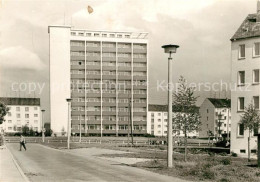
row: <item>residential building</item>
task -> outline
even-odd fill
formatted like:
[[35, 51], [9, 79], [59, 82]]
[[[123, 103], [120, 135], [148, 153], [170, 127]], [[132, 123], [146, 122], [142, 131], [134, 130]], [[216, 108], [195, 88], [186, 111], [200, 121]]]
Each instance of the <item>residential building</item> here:
[[[86, 135], [127, 135], [131, 117], [133, 121], [132, 125], [134, 135], [142, 135], [146, 133], [147, 107], [147, 89], [148, 71], [147, 67], [148, 63], [148, 33], [121, 32], [99, 31], [94, 31], [74, 29], [69, 26], [49, 26], [48, 30], [50, 42], [50, 95], [51, 125], [53, 132], [59, 135], [63, 129], [67, 131], [68, 113], [68, 107], [67, 98], [72, 98], [71, 109], [71, 121], [72, 133], [79, 134], [81, 132]], [[62, 85], [65, 88], [60, 90], [57, 87]]]
[[13, 133], [20, 132], [22, 128], [22, 126], [27, 126], [35, 131], [41, 132], [41, 118], [40, 99], [38, 98], [18, 98], [4, 97], [0, 97], [0, 102], [4, 103], [9, 109], [9, 110], [6, 116], [4, 117], [5, 121], [0, 126], [0, 131], [2, 132], [9, 133]]
[[[161, 137], [165, 137], [167, 136], [168, 118], [168, 106], [166, 105], [161, 105], [149, 104], [148, 110], [147, 123], [147, 133], [151, 134], [155, 136]], [[175, 130], [173, 124], [173, 136], [184, 136], [184, 135], [183, 131], [179, 130]], [[191, 132], [187, 134], [189, 135], [187, 136], [192, 137], [197, 136], [197, 132]], [[173, 108], [173, 118], [176, 113]]]
[[201, 128], [199, 132], [199, 137], [202, 138], [207, 138], [210, 136], [218, 137], [222, 137], [222, 134], [226, 134], [226, 136], [230, 137], [231, 127], [231, 101], [232, 100], [228, 99], [207, 98], [206, 98], [201, 105], [199, 110], [201, 118]]
[[[241, 116], [245, 108], [251, 103], [253, 104], [256, 109], [259, 109], [260, 84], [259, 80], [260, 60], [260, 3], [258, 0], [257, 7], [257, 12], [253, 14], [249, 14], [242, 23], [241, 25], [231, 39], [231, 52], [232, 74], [231, 76], [232, 84], [235, 85], [231, 92], [231, 98], [232, 102], [231, 107], [232, 120], [231, 133], [231, 151], [236, 153], [242, 156], [248, 156], [248, 138], [249, 134], [248, 129], [244, 131], [244, 127], [241, 123]], [[256, 138], [252, 133], [252, 137], [250, 145], [251, 147], [251, 152], [255, 153], [257, 148]]]

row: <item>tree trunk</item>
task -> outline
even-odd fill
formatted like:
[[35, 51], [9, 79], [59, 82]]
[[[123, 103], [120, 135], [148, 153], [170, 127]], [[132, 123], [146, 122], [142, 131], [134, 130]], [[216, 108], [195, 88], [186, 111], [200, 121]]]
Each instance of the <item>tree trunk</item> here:
[[185, 144], [185, 153], [184, 160], [186, 163], [187, 159], [187, 133], [185, 128], [185, 142], [184, 140]]
[[251, 152], [250, 147], [250, 141], [251, 137], [250, 139], [251, 135], [251, 131], [249, 130], [248, 143], [248, 162], [250, 162], [250, 156]]
[[260, 136], [258, 133], [257, 138], [257, 148], [258, 146], [257, 151], [257, 159], [258, 157], [257, 161], [257, 165], [260, 169]]

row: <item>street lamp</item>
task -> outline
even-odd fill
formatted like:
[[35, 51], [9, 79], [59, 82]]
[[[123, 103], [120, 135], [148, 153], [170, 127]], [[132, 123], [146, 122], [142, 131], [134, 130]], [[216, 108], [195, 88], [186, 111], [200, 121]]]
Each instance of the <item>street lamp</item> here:
[[67, 148], [70, 149], [70, 134], [71, 136], [70, 128], [70, 124], [71, 126], [70, 121], [70, 104], [72, 99], [70, 98], [66, 99], [66, 100], [68, 103], [68, 120], [67, 135]]
[[42, 142], [46, 141], [44, 140], [45, 138], [45, 133], [44, 120], [44, 114], [45, 110], [43, 109], [41, 110], [42, 114]]
[[173, 45], [169, 44], [171, 45], [165, 45], [161, 47], [163, 48], [165, 53], [169, 53], [168, 62], [168, 135], [168, 147], [167, 152], [168, 158], [167, 156], [168, 162], [167, 160], [167, 165], [170, 169], [172, 166], [172, 154], [173, 150], [172, 137], [172, 89], [173, 91], [172, 84], [172, 59], [171, 54], [176, 52], [179, 47], [178, 45]]

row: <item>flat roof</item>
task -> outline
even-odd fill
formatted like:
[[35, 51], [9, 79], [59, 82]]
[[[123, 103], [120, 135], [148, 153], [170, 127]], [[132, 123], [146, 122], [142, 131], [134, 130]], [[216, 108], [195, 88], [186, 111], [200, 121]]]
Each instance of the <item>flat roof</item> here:
[[0, 97], [0, 102], [4, 103], [6, 105], [19, 105], [34, 106], [40, 106], [40, 98], [24, 98], [8, 97]]

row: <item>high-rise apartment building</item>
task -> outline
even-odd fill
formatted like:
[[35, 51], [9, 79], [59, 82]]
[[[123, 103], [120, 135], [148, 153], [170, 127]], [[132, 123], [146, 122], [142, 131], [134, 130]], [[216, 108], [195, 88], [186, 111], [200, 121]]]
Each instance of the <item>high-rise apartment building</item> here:
[[[231, 151], [236, 153], [242, 156], [247, 156], [248, 153], [247, 144], [249, 134], [248, 130], [244, 131], [245, 128], [241, 122], [241, 117], [246, 106], [247, 108], [249, 104], [253, 104], [255, 108], [259, 110], [260, 82], [260, 71], [259, 73], [260, 67], [260, 2], [258, 1], [257, 9], [257, 13], [251, 14], [248, 15], [231, 39], [232, 67], [232, 83], [236, 86], [232, 89], [231, 96], [232, 101], [231, 106], [232, 119], [231, 134]], [[256, 138], [252, 133], [251, 146], [251, 152], [255, 154], [257, 147]]]
[[67, 131], [68, 113], [68, 103], [66, 103], [66, 98], [71, 98], [71, 121], [72, 133], [77, 133], [81, 132], [88, 135], [126, 135], [130, 126], [132, 126], [134, 135], [141, 135], [147, 133], [146, 123], [147, 119], [147, 110], [148, 96], [147, 92], [148, 68], [148, 33], [116, 32], [80, 30], [74, 29], [69, 26], [49, 26], [48, 30], [50, 42], [50, 93], [51, 127], [58, 136], [63, 130]]

